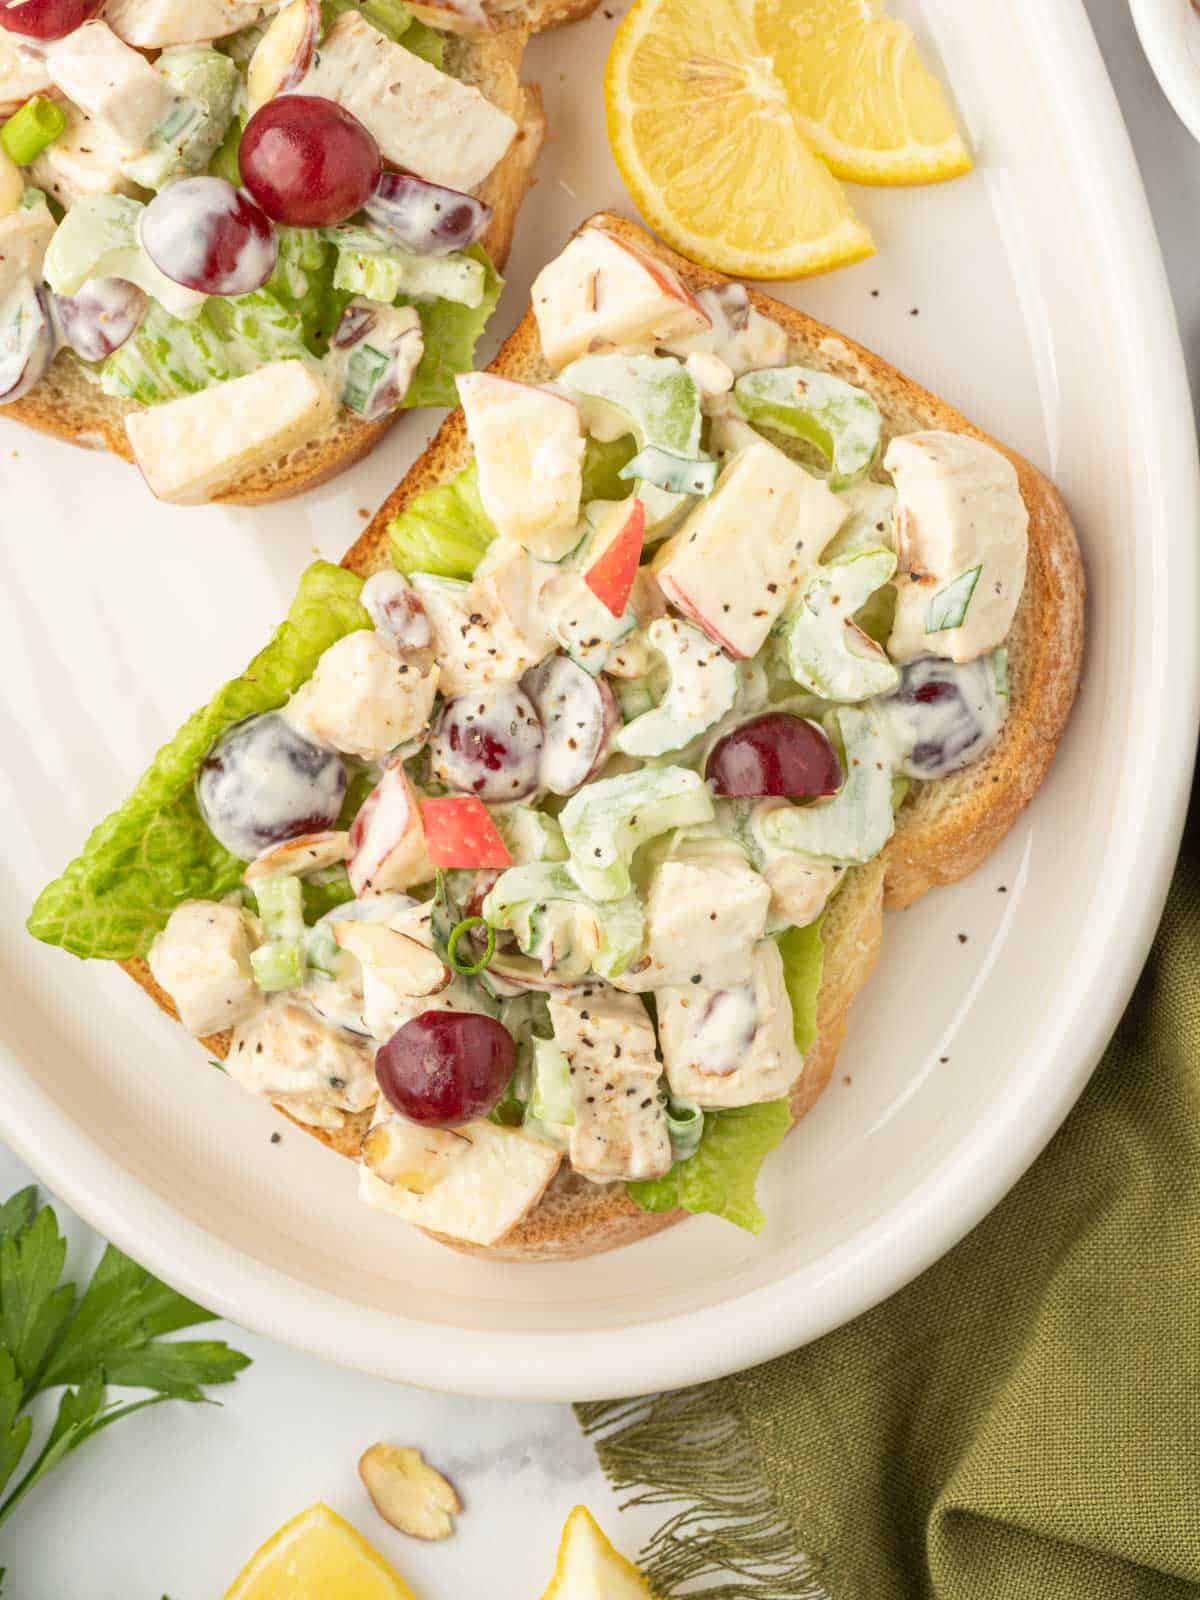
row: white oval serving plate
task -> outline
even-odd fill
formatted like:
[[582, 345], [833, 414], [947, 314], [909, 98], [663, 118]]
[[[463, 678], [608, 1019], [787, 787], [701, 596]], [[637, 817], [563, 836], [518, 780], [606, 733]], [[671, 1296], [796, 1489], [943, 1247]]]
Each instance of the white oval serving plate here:
[[[339, 1362], [431, 1387], [525, 1398], [602, 1397], [700, 1381], [779, 1353], [825, 1332], [892, 1292], [945, 1251], [1002, 1197], [1047, 1142], [1080, 1092], [1132, 988], [1161, 909], [1181, 825], [1197, 721], [1196, 455], [1179, 345], [1148, 211], [1114, 98], [1080, 5], [905, 6], [954, 88], [980, 167], [968, 180], [926, 190], [856, 193], [881, 247], [878, 257], [827, 279], [786, 287], [786, 297], [872, 346], [1043, 465], [1060, 483], [1081, 530], [1091, 587], [1084, 692], [1048, 784], [1003, 847], [973, 878], [889, 920], [880, 969], [858, 1002], [836, 1077], [814, 1112], [769, 1163], [762, 1189], [771, 1224], [757, 1241], [711, 1219], [694, 1220], [628, 1250], [558, 1267], [510, 1267], [459, 1256], [357, 1204], [354, 1169], [241, 1093], [115, 969], [38, 946], [18, 930], [33, 893], [75, 852], [89, 827], [123, 797], [157, 745], [251, 654], [283, 611], [297, 574], [315, 551], [336, 558], [424, 441], [430, 421], [414, 417], [350, 477], [297, 502], [254, 512], [160, 508], [118, 462], [55, 445], [0, 420], [5, 781], [0, 1132], [98, 1230], [216, 1311]], [[546, 91], [553, 137], [527, 208], [497, 333], [517, 320], [534, 270], [586, 213], [624, 202], [604, 141], [600, 78], [613, 21], [602, 10], [591, 22], [537, 42], [529, 58]]]
[[1200, 141], [1200, 14], [1190, 0], [1130, 0], [1130, 6], [1137, 32], [1148, 60], [1164, 92], [1178, 116], [1195, 138]]

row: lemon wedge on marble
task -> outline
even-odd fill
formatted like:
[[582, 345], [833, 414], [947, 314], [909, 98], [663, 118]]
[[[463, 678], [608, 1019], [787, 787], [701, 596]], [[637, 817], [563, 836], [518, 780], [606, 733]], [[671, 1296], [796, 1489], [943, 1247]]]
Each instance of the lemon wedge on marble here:
[[579, 1504], [568, 1516], [561, 1536], [553, 1578], [541, 1600], [654, 1600], [653, 1593], [636, 1568], [615, 1549], [586, 1507]]
[[356, 1529], [320, 1501], [281, 1526], [252, 1557], [227, 1592], [224, 1600], [416, 1600], [411, 1589]]

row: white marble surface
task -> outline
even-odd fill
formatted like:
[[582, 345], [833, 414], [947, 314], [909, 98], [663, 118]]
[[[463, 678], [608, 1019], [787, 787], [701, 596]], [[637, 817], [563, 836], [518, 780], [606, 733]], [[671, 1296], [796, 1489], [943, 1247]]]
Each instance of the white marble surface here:
[[[459, 1600], [469, 1594], [535, 1600], [549, 1577], [558, 1528], [571, 1505], [585, 1499], [632, 1553], [649, 1525], [644, 1513], [621, 1516], [567, 1407], [506, 1405], [427, 1394], [337, 1370], [240, 1330], [222, 1327], [222, 1334], [255, 1358], [253, 1367], [223, 1395], [223, 1407], [162, 1406], [123, 1423], [61, 1467], [0, 1535], [0, 1565], [8, 1567], [5, 1594], [15, 1600], [206, 1600], [221, 1592], [244, 1558], [278, 1524], [311, 1501], [322, 1498], [361, 1526], [409, 1577], [421, 1600]], [[1200, 153], [1162, 98], [1137, 42], [1124, 0], [1088, 0], [1088, 7], [1134, 139], [1164, 247], [1195, 390], [1200, 385]], [[354, 1465], [363, 1448], [380, 1438], [418, 1445], [456, 1481], [467, 1507], [454, 1540], [424, 1547], [392, 1533], [374, 1514], [358, 1482]], [[82, 1268], [98, 1255], [99, 1243], [59, 1209], [72, 1237], [73, 1261]], [[0, 1147], [0, 1197], [29, 1179], [19, 1163]], [[534, 45], [530, 63], [536, 76], [543, 45]]]

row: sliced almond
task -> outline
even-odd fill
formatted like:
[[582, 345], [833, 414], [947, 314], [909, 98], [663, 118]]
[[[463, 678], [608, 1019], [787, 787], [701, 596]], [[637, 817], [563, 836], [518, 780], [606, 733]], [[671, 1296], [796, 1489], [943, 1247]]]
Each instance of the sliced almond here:
[[242, 879], [247, 883], [273, 875], [304, 875], [347, 861], [350, 855], [350, 834], [346, 831], [326, 831], [299, 836], [270, 847], [246, 867]]
[[477, 37], [493, 32], [494, 26], [480, 0], [406, 0], [406, 8], [421, 21], [441, 31]]
[[384, 925], [346, 920], [332, 923], [332, 932], [339, 946], [353, 955], [399, 993], [411, 997], [420, 997], [437, 993], [449, 984], [452, 975], [449, 968], [437, 954], [418, 941]]
[[278, 12], [251, 56], [247, 70], [247, 89], [248, 109], [252, 113], [268, 100], [296, 86], [308, 71], [320, 33], [321, 19], [319, 0], [289, 0]]
[[359, 1473], [377, 1511], [392, 1527], [411, 1536], [427, 1540], [440, 1540], [453, 1533], [452, 1516], [462, 1510], [460, 1498], [447, 1479], [425, 1462], [419, 1449], [376, 1443], [359, 1460]]
[[468, 1134], [452, 1130], [421, 1126], [399, 1116], [393, 1116], [378, 1123], [369, 1130], [362, 1147], [361, 1158], [368, 1169], [384, 1182], [416, 1194], [427, 1194], [444, 1178], [451, 1163], [470, 1149], [472, 1142]]

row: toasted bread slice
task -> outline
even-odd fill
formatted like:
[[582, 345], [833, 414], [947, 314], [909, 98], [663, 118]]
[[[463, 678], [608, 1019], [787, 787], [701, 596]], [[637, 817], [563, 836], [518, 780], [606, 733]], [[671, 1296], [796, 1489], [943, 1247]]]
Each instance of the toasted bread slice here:
[[[508, 152], [482, 185], [479, 194], [494, 209], [482, 244], [497, 267], [502, 269], [510, 249], [517, 212], [528, 189], [546, 128], [538, 89], [520, 82], [521, 62], [530, 33], [574, 21], [590, 13], [598, 0], [530, 0], [498, 14], [494, 32], [471, 38], [446, 35], [446, 70], [478, 89], [517, 123], [519, 129]], [[70, 352], [60, 353], [45, 376], [28, 394], [0, 413], [84, 448], [107, 449], [130, 463], [134, 460], [125, 428], [125, 416], [142, 408], [137, 402], [102, 393], [90, 373]], [[248, 505], [287, 498], [327, 481], [367, 454], [402, 413], [371, 424], [342, 409], [334, 426], [270, 465], [248, 473], [234, 485], [212, 497], [219, 502]]]
[[[870, 391], [883, 413], [886, 437], [929, 427], [967, 433], [996, 445], [1015, 465], [1030, 518], [1028, 577], [1009, 640], [1010, 710], [1000, 736], [981, 761], [946, 779], [917, 786], [898, 812], [895, 834], [878, 859], [851, 871], [829, 907], [824, 924], [825, 959], [818, 1008], [818, 1033], [790, 1099], [796, 1121], [812, 1107], [828, 1082], [848, 1024], [851, 1005], [874, 967], [882, 940], [884, 906], [905, 907], [931, 887], [968, 876], [1003, 838], [1046, 775], [1074, 699], [1082, 655], [1084, 582], [1075, 531], [1056, 489], [1034, 466], [987, 436], [944, 402], [865, 349], [790, 307], [751, 290], [753, 304], [788, 330], [791, 360], [836, 374]], [[456, 1248], [513, 1261], [565, 1260], [626, 1244], [660, 1230], [684, 1214], [653, 1215], [638, 1208], [620, 1183], [597, 1185], [562, 1170], [540, 1203], [500, 1244], [485, 1251], [445, 1239]], [[454, 477], [472, 458], [462, 415], [455, 411], [344, 558], [343, 564], [364, 577], [389, 565], [389, 522], [422, 492]], [[549, 378], [533, 314], [527, 313], [489, 370], [534, 383]], [[716, 272], [693, 266], [625, 219], [601, 213], [583, 226], [605, 228], [669, 263], [694, 291], [728, 281]], [[333, 1135], [307, 1129], [342, 1154], [356, 1155], [369, 1116]], [[168, 1012], [174, 1009], [140, 960], [125, 968]], [[203, 1041], [215, 1054], [225, 1055], [227, 1035]]]

